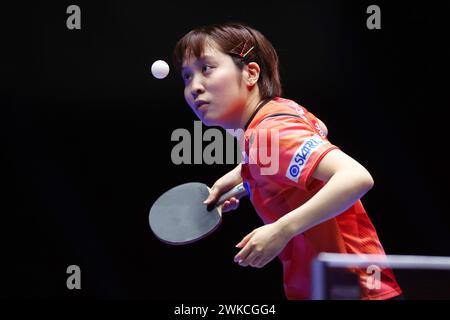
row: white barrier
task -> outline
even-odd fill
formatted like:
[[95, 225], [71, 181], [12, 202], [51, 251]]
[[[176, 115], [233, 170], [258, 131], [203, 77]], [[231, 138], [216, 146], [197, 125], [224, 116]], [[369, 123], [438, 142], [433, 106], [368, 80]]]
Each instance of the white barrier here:
[[322, 300], [326, 299], [326, 281], [325, 276], [326, 268], [367, 267], [374, 265], [381, 267], [387, 267], [395, 269], [450, 270], [450, 257], [430, 256], [398, 255], [365, 255], [349, 254], [327, 253], [320, 253], [314, 260], [312, 264], [312, 285], [311, 296], [312, 300]]

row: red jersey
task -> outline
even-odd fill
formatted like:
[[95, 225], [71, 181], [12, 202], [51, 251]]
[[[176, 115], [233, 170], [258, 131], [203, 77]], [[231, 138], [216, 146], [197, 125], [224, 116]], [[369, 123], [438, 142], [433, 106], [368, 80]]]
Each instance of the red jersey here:
[[[316, 117], [304, 108], [293, 101], [281, 98], [274, 98], [261, 108], [249, 122], [242, 140], [243, 160], [241, 174], [254, 208], [265, 224], [273, 223], [282, 216], [299, 207], [317, 193], [326, 184], [312, 177], [313, 172], [323, 157], [330, 151], [339, 148], [330, 143], [321, 131]], [[376, 232], [360, 200], [341, 214], [310, 229], [292, 238], [278, 256], [282, 262], [285, 293], [288, 299], [309, 299], [311, 287], [311, 263], [315, 256], [322, 252], [362, 254], [385, 254]], [[363, 269], [350, 269], [359, 276], [362, 299], [387, 299], [401, 294], [401, 290], [396, 281], [391, 269], [386, 268], [381, 270], [381, 286], [371, 289], [366, 285], [369, 274]]]

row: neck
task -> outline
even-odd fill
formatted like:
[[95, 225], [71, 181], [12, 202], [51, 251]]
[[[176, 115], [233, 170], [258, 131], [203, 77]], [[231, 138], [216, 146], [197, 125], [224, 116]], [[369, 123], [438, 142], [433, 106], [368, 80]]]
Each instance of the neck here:
[[258, 90], [254, 90], [249, 97], [242, 113], [242, 115], [239, 121], [238, 128], [243, 129], [247, 122], [255, 111], [261, 102], [261, 97]]

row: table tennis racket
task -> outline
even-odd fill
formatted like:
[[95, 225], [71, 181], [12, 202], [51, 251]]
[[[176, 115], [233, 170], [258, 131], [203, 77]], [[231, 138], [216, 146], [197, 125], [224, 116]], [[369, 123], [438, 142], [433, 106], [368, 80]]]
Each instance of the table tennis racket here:
[[222, 214], [221, 205], [227, 200], [232, 197], [240, 198], [248, 194], [242, 183], [237, 185], [227, 192], [223, 194], [213, 206], [202, 203], [209, 196], [210, 190], [206, 184], [196, 182], [192, 182], [177, 186], [169, 190], [160, 196], [151, 207], [149, 214], [149, 222], [151, 230], [159, 240], [172, 245], [182, 245], [194, 242], [203, 238], [210, 234], [220, 225], [222, 218]]

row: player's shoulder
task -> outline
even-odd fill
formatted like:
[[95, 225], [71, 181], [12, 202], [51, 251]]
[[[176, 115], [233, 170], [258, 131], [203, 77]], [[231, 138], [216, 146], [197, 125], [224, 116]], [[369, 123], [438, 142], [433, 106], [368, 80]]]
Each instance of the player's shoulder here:
[[272, 109], [276, 109], [276, 110], [280, 109], [288, 111], [292, 111], [301, 114], [305, 114], [306, 110], [305, 108], [295, 101], [290, 99], [279, 97], [275, 97], [268, 103], [271, 105]]
[[308, 112], [305, 108], [293, 100], [278, 97], [271, 100], [268, 104], [255, 127], [255, 129], [287, 129], [295, 127], [309, 125]]

